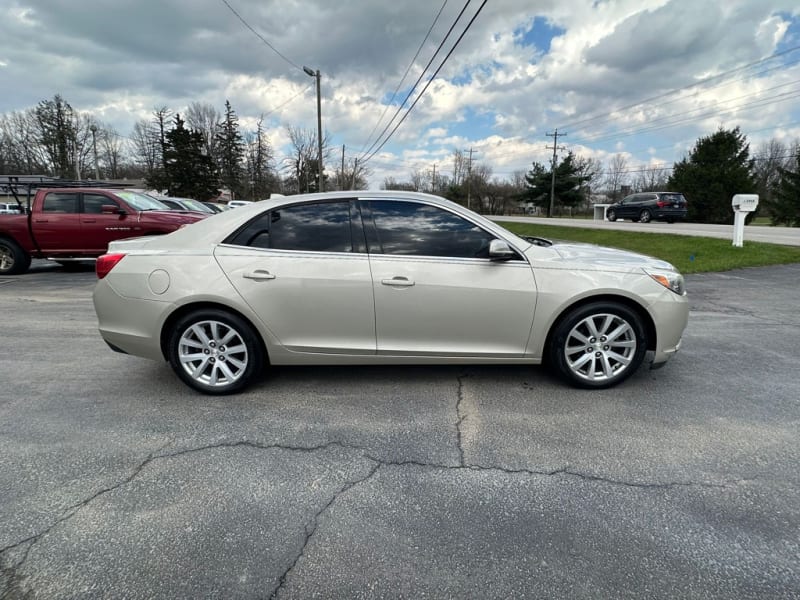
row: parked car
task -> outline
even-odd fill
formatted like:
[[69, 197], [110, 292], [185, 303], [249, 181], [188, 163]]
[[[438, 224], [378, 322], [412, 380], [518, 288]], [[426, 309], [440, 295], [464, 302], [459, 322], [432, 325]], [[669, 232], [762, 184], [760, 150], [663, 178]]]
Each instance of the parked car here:
[[228, 205], [223, 205], [215, 202], [203, 201], [202, 203], [210, 209], [215, 213], [222, 212], [229, 209]]
[[463, 364], [486, 363], [549, 364], [569, 382], [585, 388], [607, 388], [631, 376], [645, 360], [658, 367], [678, 351], [689, 315], [682, 276], [667, 262], [621, 250], [519, 237], [486, 218], [439, 197], [409, 192], [355, 192], [349, 191], [271, 199], [220, 214], [168, 235], [113, 243], [96, 265], [98, 280], [93, 296], [101, 337], [116, 351], [169, 362], [178, 377], [198, 391], [215, 395], [238, 391], [250, 384], [267, 365], [438, 363]]
[[215, 214], [213, 210], [207, 207], [201, 202], [192, 199], [164, 196], [159, 196], [154, 196], [157, 200], [165, 205], [172, 210], [197, 212], [208, 215]]
[[644, 192], [626, 196], [619, 202], [608, 207], [606, 214], [608, 221], [614, 221], [621, 219], [628, 219], [645, 223], [655, 220], [671, 223], [685, 219], [687, 214], [687, 201], [681, 193], [671, 192]]
[[19, 206], [16, 202], [12, 203], [0, 203], [0, 214], [18, 214], [22, 213], [20, 205]]

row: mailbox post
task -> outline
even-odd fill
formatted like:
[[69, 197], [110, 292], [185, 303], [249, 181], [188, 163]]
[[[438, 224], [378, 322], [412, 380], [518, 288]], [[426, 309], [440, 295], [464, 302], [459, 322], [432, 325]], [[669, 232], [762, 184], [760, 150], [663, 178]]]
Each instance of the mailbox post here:
[[733, 237], [733, 246], [739, 247], [743, 246], [745, 218], [747, 214], [756, 210], [760, 197], [756, 194], [735, 194], [732, 200], [732, 207], [735, 214]]

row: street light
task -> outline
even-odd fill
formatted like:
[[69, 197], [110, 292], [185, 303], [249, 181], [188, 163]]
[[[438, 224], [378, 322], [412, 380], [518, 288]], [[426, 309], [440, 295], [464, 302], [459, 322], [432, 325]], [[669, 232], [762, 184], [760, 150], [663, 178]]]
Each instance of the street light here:
[[320, 72], [318, 69], [315, 71], [303, 65], [303, 71], [308, 75], [316, 78], [317, 106], [317, 113], [318, 153], [318, 191], [323, 193], [324, 189], [323, 176], [322, 150], [321, 113], [321, 102], [320, 79]]
[[93, 145], [94, 164], [95, 176], [95, 180], [100, 180], [99, 171], [97, 150], [96, 141], [96, 134], [98, 129], [96, 125], [92, 122], [90, 129], [92, 135]]

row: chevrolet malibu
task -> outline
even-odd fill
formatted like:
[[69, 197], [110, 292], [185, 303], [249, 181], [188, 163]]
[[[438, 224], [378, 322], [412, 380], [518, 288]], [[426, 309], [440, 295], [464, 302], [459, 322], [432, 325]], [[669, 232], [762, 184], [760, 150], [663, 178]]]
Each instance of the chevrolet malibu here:
[[569, 383], [582, 388], [606, 388], [625, 380], [646, 361], [653, 367], [662, 365], [679, 349], [689, 313], [683, 278], [669, 263], [645, 256], [601, 247], [518, 237], [490, 220], [437, 196], [384, 190], [379, 192], [340, 192], [276, 198], [224, 212], [166, 235], [113, 242], [96, 264], [98, 280], [93, 296], [101, 336], [114, 351], [168, 362], [182, 382], [205, 394], [227, 394], [245, 389], [269, 365], [546, 363]]

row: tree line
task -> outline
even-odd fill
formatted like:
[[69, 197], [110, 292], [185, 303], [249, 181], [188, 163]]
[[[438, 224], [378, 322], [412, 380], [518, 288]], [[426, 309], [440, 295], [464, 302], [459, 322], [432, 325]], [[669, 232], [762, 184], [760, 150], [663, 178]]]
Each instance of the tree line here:
[[[52, 99], [42, 100], [34, 108], [0, 115], [0, 174], [45, 175], [68, 179], [142, 179], [148, 188], [162, 191], [172, 196], [208, 199], [216, 197], [224, 189], [234, 198], [257, 200], [268, 198], [272, 192], [286, 194], [317, 191], [320, 165], [316, 130], [288, 127], [287, 134], [291, 143], [290, 153], [279, 161], [265, 129], [263, 115], [253, 129], [244, 131], [229, 100], [221, 113], [208, 103], [192, 103], [182, 114], [165, 107], [155, 108], [150, 118], [136, 121], [130, 134], [125, 136], [89, 113], [77, 111], [58, 93]], [[365, 189], [370, 171], [352, 160], [346, 162], [343, 155], [340, 167], [324, 169], [325, 189]], [[323, 165], [329, 164], [334, 156], [327, 133], [323, 140]]]
[[712, 134], [699, 138], [687, 156], [670, 166], [652, 165], [632, 168], [623, 154], [615, 154], [605, 166], [597, 159], [578, 156], [570, 151], [554, 165], [534, 161], [530, 170], [514, 172], [510, 178], [493, 177], [492, 167], [478, 162], [468, 161], [463, 151], [454, 151], [449, 175], [435, 169], [414, 170], [406, 182], [387, 177], [382, 185], [386, 189], [401, 189], [437, 193], [457, 202], [494, 215], [517, 211], [523, 206], [534, 207], [539, 214], [550, 214], [551, 204], [555, 215], [567, 215], [590, 210], [594, 202], [612, 203], [629, 194], [647, 191], [679, 191], [687, 197], [689, 209], [688, 221], [725, 224], [733, 221], [731, 198], [737, 193], [758, 193], [760, 198], [758, 214], [768, 215], [773, 224], [800, 226], [800, 140], [788, 145], [776, 139], [764, 143], [752, 155], [746, 136], [737, 128], [720, 129]]
[[[182, 115], [165, 107], [155, 108], [150, 118], [139, 120], [127, 137], [88, 113], [75, 111], [63, 97], [56, 95], [29, 109], [0, 115], [0, 174], [44, 174], [69, 179], [143, 179], [148, 187], [176, 196], [206, 199], [217, 197], [224, 188], [232, 197], [255, 200], [267, 198], [272, 193], [290, 194], [317, 191], [320, 165], [316, 130], [286, 127], [291, 150], [279, 161], [260, 118], [253, 129], [244, 131], [229, 100], [221, 113], [208, 103], [192, 103]], [[800, 139], [789, 145], [773, 138], [751, 153], [746, 136], [737, 128], [719, 130], [698, 140], [688, 155], [671, 166], [659, 165], [632, 168], [623, 154], [616, 154], [606, 163], [569, 152], [554, 163], [533, 162], [530, 170], [519, 170], [504, 178], [495, 177], [491, 166], [460, 150], [454, 151], [448, 169], [414, 169], [407, 180], [385, 178], [382, 188], [432, 192], [474, 209], [491, 214], [514, 213], [526, 208], [545, 214], [568, 214], [590, 210], [593, 202], [613, 202], [628, 194], [643, 191], [681, 191], [689, 200], [689, 221], [726, 224], [732, 221], [730, 201], [735, 193], [759, 193], [759, 213], [768, 215], [774, 224], [800, 225]], [[339, 161], [327, 133], [323, 136], [323, 184], [326, 190], [366, 189], [370, 170], [353, 158], [346, 159], [344, 146]]]

